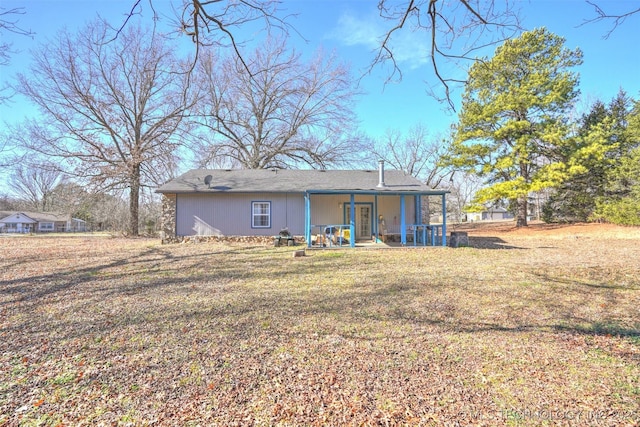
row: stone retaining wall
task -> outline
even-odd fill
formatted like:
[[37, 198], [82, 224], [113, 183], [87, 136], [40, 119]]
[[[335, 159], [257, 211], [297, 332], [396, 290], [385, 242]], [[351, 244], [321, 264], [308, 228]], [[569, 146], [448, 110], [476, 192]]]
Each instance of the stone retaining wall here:
[[[183, 244], [190, 243], [202, 243], [211, 242], [232, 243], [255, 244], [270, 246], [274, 245], [274, 236], [175, 236], [172, 238], [163, 238], [162, 242], [163, 244], [170, 243], [179, 243]], [[296, 245], [301, 245], [305, 243], [305, 239], [301, 236], [294, 237]]]
[[162, 243], [174, 243], [176, 239], [176, 216], [177, 198], [176, 194], [162, 194], [162, 204], [161, 227], [161, 235]]

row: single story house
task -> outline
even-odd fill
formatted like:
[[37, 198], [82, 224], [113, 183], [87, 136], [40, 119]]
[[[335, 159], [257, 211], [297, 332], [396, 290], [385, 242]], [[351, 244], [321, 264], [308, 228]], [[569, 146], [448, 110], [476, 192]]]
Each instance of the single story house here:
[[248, 170], [192, 170], [162, 185], [156, 191], [162, 195], [162, 241], [167, 242], [179, 240], [186, 236], [202, 235], [241, 236], [276, 236], [285, 229], [292, 235], [303, 236], [307, 245], [349, 245], [353, 247], [357, 241], [380, 242], [394, 239], [404, 246], [408, 243], [424, 245], [446, 244], [446, 220], [441, 224], [426, 224], [422, 219], [423, 205], [433, 196], [442, 198], [443, 213], [446, 211], [445, 190], [433, 190], [415, 178], [395, 170], [385, 171], [381, 160], [378, 170], [292, 170], [270, 169]]
[[491, 206], [480, 212], [471, 212], [467, 213], [467, 221], [473, 222], [480, 221], [497, 221], [502, 220], [513, 219], [514, 215], [506, 209], [502, 207]]
[[67, 214], [53, 213], [23, 212], [25, 211], [0, 211], [0, 233], [28, 233], [51, 232], [82, 232], [86, 231], [86, 223], [83, 219], [73, 218]]

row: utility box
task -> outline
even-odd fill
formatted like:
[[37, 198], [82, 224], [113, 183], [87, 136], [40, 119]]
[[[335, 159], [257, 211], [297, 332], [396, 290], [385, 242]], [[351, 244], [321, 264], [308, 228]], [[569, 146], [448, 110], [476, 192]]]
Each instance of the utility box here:
[[449, 240], [449, 246], [454, 248], [459, 247], [468, 247], [469, 245], [468, 233], [466, 232], [451, 232]]

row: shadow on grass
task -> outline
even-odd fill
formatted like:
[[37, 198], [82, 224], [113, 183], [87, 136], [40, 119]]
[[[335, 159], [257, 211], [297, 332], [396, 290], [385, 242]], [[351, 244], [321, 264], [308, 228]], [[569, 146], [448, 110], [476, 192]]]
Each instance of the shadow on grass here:
[[546, 273], [536, 272], [532, 272], [532, 274], [540, 280], [547, 282], [577, 286], [582, 286], [595, 289], [616, 290], [640, 290], [640, 278], [629, 279], [629, 284], [624, 285], [619, 283], [604, 283], [600, 282], [596, 283], [590, 283], [589, 281], [569, 278], [552, 276]]
[[[156, 247], [151, 247], [133, 256], [130, 252], [121, 255], [111, 261], [105, 263], [78, 268], [74, 268], [70, 271], [47, 274], [39, 274], [7, 280], [0, 280], [0, 295], [10, 295], [15, 297], [0, 302], [0, 306], [28, 301], [36, 303], [42, 299], [91, 282], [99, 281], [103, 277], [116, 283], [126, 279], [132, 286], [112, 286], [112, 292], [116, 293], [125, 291], [129, 288], [138, 290], [164, 287], [187, 282], [191, 278], [177, 275], [172, 265], [177, 263], [194, 260], [205, 264], [219, 256], [241, 253], [242, 251], [225, 250], [202, 252], [195, 254], [176, 256], [172, 253]], [[217, 276], [224, 277], [239, 275], [246, 276], [246, 270], [241, 264], [232, 270], [227, 268], [218, 270]], [[143, 280], [145, 275], [156, 275], [163, 280], [153, 281]], [[122, 269], [126, 267], [130, 270], [114, 273], [110, 270]], [[140, 282], [136, 282], [136, 278], [140, 278]], [[105, 291], [104, 287], [98, 290]]]
[[637, 341], [637, 344], [640, 345], [639, 337], [640, 339], [640, 329], [636, 328], [629, 328], [621, 325], [617, 322], [613, 321], [606, 321], [602, 322], [595, 322], [585, 325], [556, 325], [554, 329], [564, 332], [576, 333], [580, 334], [598, 336], [617, 336], [629, 338], [633, 338], [633, 341]]
[[485, 249], [527, 249], [525, 248], [509, 245], [502, 239], [497, 237], [479, 237], [469, 236], [469, 246], [476, 248]]
[[[18, 336], [26, 329], [46, 335], [48, 327], [57, 329], [56, 339], [61, 341], [98, 335], [115, 334], [130, 328], [139, 328], [154, 336], [168, 333], [172, 325], [197, 325], [198, 330], [213, 334], [221, 331], [238, 339], [264, 334], [266, 329], [273, 328], [273, 334], [312, 334], [309, 324], [298, 328], [301, 319], [312, 319], [318, 326], [315, 332], [327, 335], [336, 334], [359, 339], [375, 339], [388, 331], [433, 330], [446, 333], [469, 333], [492, 332], [510, 333], [559, 331], [565, 333], [640, 338], [640, 329], [623, 324], [611, 314], [595, 322], [580, 318], [550, 296], [541, 296], [529, 310], [544, 306], [552, 312], [545, 322], [528, 321], [526, 314], [514, 319], [469, 314], [459, 301], [439, 298], [435, 286], [424, 281], [388, 277], [391, 283], [364, 278], [342, 286], [327, 280], [329, 276], [340, 281], [339, 270], [341, 263], [362, 260], [345, 252], [336, 255], [310, 256], [303, 260], [290, 260], [290, 251], [268, 251], [264, 248], [215, 248], [202, 245], [202, 251], [185, 254], [159, 247], [145, 248], [141, 251], [124, 253], [108, 262], [78, 269], [66, 274], [60, 273], [0, 281], [0, 307], [5, 306], [10, 311], [20, 310], [35, 315], [23, 317], [19, 322], [5, 322], [0, 333]], [[78, 310], [82, 322], [69, 315], [47, 326], [45, 316], [37, 313], [40, 306], [52, 304], [53, 310], [60, 310], [57, 301], [64, 301], [69, 310]], [[536, 273], [540, 282], [592, 287], [596, 292], [622, 289], [550, 276], [544, 273]], [[491, 249], [524, 249], [506, 245], [500, 238], [479, 238]], [[12, 345], [14, 350], [27, 350], [32, 343], [16, 339]], [[589, 293], [580, 301], [567, 303], [573, 305], [588, 304]], [[413, 305], [417, 297], [426, 301], [420, 308]], [[461, 287], [459, 298], [470, 298]], [[362, 328], [374, 328], [361, 334]], [[108, 301], [116, 301], [111, 308]], [[266, 283], [263, 289], [258, 283]]]

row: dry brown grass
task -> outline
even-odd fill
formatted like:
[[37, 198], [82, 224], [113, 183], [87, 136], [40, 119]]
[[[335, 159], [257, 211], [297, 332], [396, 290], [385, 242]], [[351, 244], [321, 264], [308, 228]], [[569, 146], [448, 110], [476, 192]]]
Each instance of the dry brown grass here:
[[637, 425], [640, 421], [640, 230], [599, 225], [547, 226], [536, 224], [526, 231], [513, 229], [510, 224], [468, 226], [472, 248], [313, 251], [303, 258], [292, 258], [290, 248], [209, 244], [161, 245], [154, 239], [0, 237], [0, 425], [546, 425]]

